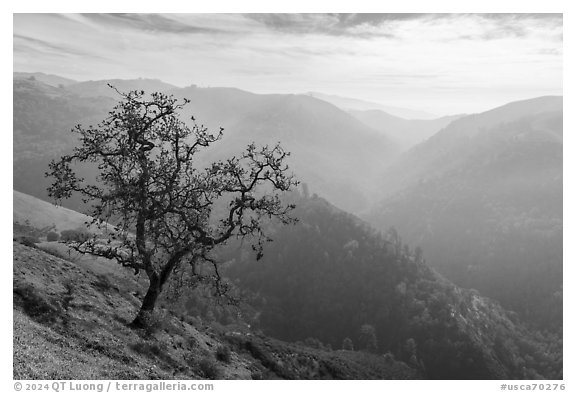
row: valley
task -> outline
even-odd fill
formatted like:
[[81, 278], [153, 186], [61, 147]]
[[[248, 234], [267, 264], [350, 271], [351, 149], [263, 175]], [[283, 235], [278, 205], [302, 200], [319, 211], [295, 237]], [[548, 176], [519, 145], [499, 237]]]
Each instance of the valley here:
[[[482, 113], [431, 118], [403, 118], [366, 105], [343, 108], [348, 101], [330, 99], [322, 94], [256, 94], [235, 88], [190, 86], [182, 88], [157, 80], [145, 79], [78, 82], [53, 75], [14, 73], [14, 276], [15, 364], [26, 365], [14, 369], [15, 379], [61, 378], [164, 379], [210, 378], [250, 379], [562, 379], [563, 178], [562, 97], [542, 97], [511, 103]], [[174, 286], [161, 301], [165, 324], [142, 338], [125, 325], [137, 310], [147, 278], [134, 276], [109, 260], [71, 254], [65, 244], [48, 241], [47, 233], [79, 230], [84, 225], [86, 208], [80, 198], [72, 198], [56, 209], [46, 191], [50, 181], [44, 177], [50, 161], [70, 152], [77, 142], [68, 131], [76, 125], [95, 125], [106, 117], [118, 95], [107, 83], [121, 90], [163, 91], [189, 103], [180, 116], [191, 126], [195, 123], [215, 131], [224, 128], [224, 139], [194, 157], [196, 167], [203, 168], [215, 161], [238, 155], [250, 143], [273, 146], [279, 141], [290, 154], [287, 165], [301, 183], [299, 189], [282, 196], [284, 203], [296, 205], [297, 224], [288, 227], [266, 221], [265, 228], [273, 237], [258, 261], [246, 243], [232, 241], [215, 253], [239, 306], [217, 306], [202, 285]], [[41, 369], [47, 355], [62, 368], [74, 361], [85, 365], [92, 356], [99, 360], [96, 373], [80, 367], [68, 376], [54, 368]], [[95, 164], [79, 167], [80, 176], [93, 180], [99, 171]], [[217, 354], [220, 347], [228, 347], [228, 355]]]

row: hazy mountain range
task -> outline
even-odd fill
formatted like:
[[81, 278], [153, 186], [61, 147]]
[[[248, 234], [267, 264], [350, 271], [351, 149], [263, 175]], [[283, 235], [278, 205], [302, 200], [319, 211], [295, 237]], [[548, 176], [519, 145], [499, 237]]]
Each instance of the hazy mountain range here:
[[350, 110], [349, 113], [370, 127], [383, 133], [396, 143], [401, 150], [406, 150], [424, 141], [455, 120], [465, 116], [466, 115], [459, 115], [447, 116], [435, 119], [423, 120], [418, 119], [408, 120], [400, 117], [394, 116], [384, 111], [372, 109], [374, 110]]
[[[119, 96], [106, 85], [112, 83], [120, 90], [157, 90], [190, 100], [182, 115], [215, 130], [224, 126], [224, 139], [198, 157], [199, 166], [240, 152], [247, 143], [274, 144], [279, 141], [291, 154], [289, 166], [310, 191], [296, 196], [301, 222], [298, 227], [282, 230], [268, 252], [265, 268], [246, 259], [243, 252], [230, 248], [223, 254], [230, 261], [228, 273], [262, 314], [256, 322], [269, 334], [288, 340], [301, 340], [310, 335], [334, 346], [346, 337], [361, 341], [358, 330], [363, 324], [374, 325], [381, 351], [388, 351], [431, 378], [531, 378], [557, 376], [562, 331], [563, 137], [563, 97], [542, 97], [511, 103], [480, 114], [450, 116], [436, 119], [412, 112], [399, 112], [374, 104], [324, 95], [256, 94], [233, 88], [176, 87], [153, 79], [77, 82], [51, 75], [14, 73], [14, 189], [45, 200], [48, 181], [43, 177], [49, 161], [70, 150], [75, 143], [69, 131], [75, 124], [94, 125], [103, 120]], [[67, 206], [81, 211], [81, 201], [71, 200]], [[84, 173], [94, 173], [95, 168], [86, 167]], [[546, 355], [545, 347], [556, 348]], [[359, 215], [363, 221], [343, 211]]]
[[177, 89], [157, 81], [146, 80], [83, 82], [58, 88], [47, 85], [37, 79], [18, 79], [14, 81], [14, 166], [16, 175], [26, 172], [26, 176], [15, 176], [15, 189], [43, 197], [46, 183], [42, 177], [49, 159], [70, 148], [74, 143], [68, 131], [76, 124], [95, 124], [104, 118], [115, 102], [110, 98], [118, 94], [105, 84], [112, 83], [122, 92], [152, 86], [154, 90], [165, 90], [179, 98], [188, 98], [190, 102], [183, 112], [183, 120], [192, 117], [215, 132], [224, 127], [224, 138], [216, 147], [203, 156], [204, 163], [239, 152], [252, 141], [271, 145], [281, 142], [284, 148], [292, 153], [289, 163], [300, 180], [309, 184], [312, 191], [328, 198], [338, 206], [356, 212], [368, 207], [374, 179], [380, 168], [397, 154], [398, 148], [386, 135], [369, 127], [349, 114], [324, 101], [302, 95], [259, 95], [232, 88], [204, 88], [192, 87]]
[[422, 246], [429, 261], [448, 277], [461, 285], [473, 287], [548, 326], [561, 327], [562, 289], [562, 97], [542, 97], [530, 100], [512, 103], [490, 111], [456, 120], [428, 140], [405, 153], [386, 169], [379, 181], [382, 201], [372, 208], [366, 219], [379, 228], [394, 226], [409, 243]]
[[317, 92], [308, 92], [307, 95], [329, 102], [342, 109], [348, 111], [358, 111], [377, 110], [385, 112], [393, 116], [408, 119], [413, 119], [428, 120], [437, 118], [438, 116], [422, 111], [392, 106], [384, 105], [368, 101], [334, 95], [330, 95]]

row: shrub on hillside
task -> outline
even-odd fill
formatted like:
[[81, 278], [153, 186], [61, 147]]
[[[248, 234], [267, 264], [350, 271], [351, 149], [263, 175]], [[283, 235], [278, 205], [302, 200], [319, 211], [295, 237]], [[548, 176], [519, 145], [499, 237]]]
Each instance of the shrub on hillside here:
[[345, 350], [353, 351], [354, 349], [353, 343], [351, 339], [347, 337], [343, 340], [342, 345], [342, 349]]
[[90, 233], [86, 230], [82, 228], [81, 229], [69, 230], [65, 230], [61, 232], [61, 241], [66, 242], [83, 242], [87, 240], [90, 236]]
[[36, 244], [40, 242], [40, 241], [37, 237], [29, 236], [23, 236], [16, 239], [20, 244], [30, 247], [36, 248]]
[[48, 323], [50, 324], [56, 322], [61, 314], [61, 310], [57, 305], [50, 302], [38, 293], [35, 288], [31, 285], [23, 283], [15, 283], [13, 291], [15, 304], [20, 304], [24, 312], [30, 317], [40, 323]]
[[59, 240], [59, 234], [55, 232], [49, 232], [46, 236], [47, 241], [50, 242], [54, 242]]
[[213, 358], [209, 357], [204, 357], [199, 363], [200, 370], [205, 377], [212, 380], [221, 379], [222, 375], [222, 370]]
[[217, 348], [216, 354], [216, 358], [220, 361], [227, 363], [230, 363], [231, 359], [231, 352], [230, 348], [226, 345], [222, 345]]

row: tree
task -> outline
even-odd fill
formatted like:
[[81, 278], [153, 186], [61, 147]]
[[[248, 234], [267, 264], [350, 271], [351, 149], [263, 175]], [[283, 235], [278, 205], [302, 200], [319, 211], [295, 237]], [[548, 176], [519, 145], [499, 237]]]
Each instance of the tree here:
[[82, 243], [90, 238], [91, 236], [88, 231], [81, 227], [76, 229], [65, 230], [61, 232], [61, 240], [64, 242], [71, 242]]
[[361, 347], [368, 352], [372, 352], [373, 353], [377, 352], [378, 348], [376, 333], [375, 327], [369, 324], [365, 324], [361, 326], [359, 339]]
[[50, 231], [51, 232], [48, 232], [46, 237], [48, 242], [54, 242], [58, 241], [58, 240], [60, 236], [58, 233]]
[[424, 262], [423, 251], [421, 247], [419, 246], [418, 245], [415, 249], [414, 256], [416, 262], [418, 263], [422, 263]]
[[345, 350], [353, 351], [354, 349], [353, 343], [351, 339], [349, 337], [345, 337], [342, 343], [342, 349]]
[[[216, 135], [196, 123], [193, 117], [191, 127], [180, 120], [178, 112], [190, 101], [179, 102], [171, 96], [156, 92], [147, 97], [143, 91], [117, 92], [121, 95], [121, 100], [98, 126], [76, 126], [72, 131], [79, 135], [79, 144], [72, 153], [50, 163], [47, 175], [55, 179], [49, 188], [49, 195], [59, 202], [75, 193], [80, 194], [84, 203], [89, 206], [94, 225], [102, 229], [103, 234], [70, 244], [77, 251], [112, 259], [135, 272], [144, 271], [149, 278], [149, 286], [139, 311], [131, 325], [144, 328], [152, 314], [158, 297], [174, 271], [187, 265], [199, 281], [213, 284], [217, 295], [222, 295], [226, 289], [211, 250], [233, 238], [254, 237], [253, 247], [258, 259], [262, 256], [264, 241], [269, 241], [262, 228], [263, 219], [275, 217], [285, 224], [294, 222], [289, 213], [295, 206], [281, 202], [279, 194], [299, 184], [288, 171], [285, 159], [290, 155], [279, 146], [258, 148], [252, 142], [242, 155], [213, 163], [207, 168], [199, 169], [194, 166], [196, 154], [222, 138], [222, 127]], [[85, 163], [97, 164], [99, 173], [92, 182], [78, 176], [77, 166]]]

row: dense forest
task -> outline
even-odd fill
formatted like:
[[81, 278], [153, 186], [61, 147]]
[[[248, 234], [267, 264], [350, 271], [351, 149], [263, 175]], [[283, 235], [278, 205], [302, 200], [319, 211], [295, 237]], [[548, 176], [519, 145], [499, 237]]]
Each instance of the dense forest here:
[[428, 378], [445, 379], [522, 378], [562, 378], [562, 339], [556, 335], [537, 333], [529, 329], [513, 314], [473, 290], [460, 289], [443, 278], [428, 266], [421, 249], [412, 250], [404, 244], [396, 231], [392, 230], [383, 235], [351, 215], [335, 208], [319, 197], [297, 197], [299, 225], [280, 229], [273, 236], [278, 240], [268, 245], [263, 260], [255, 262], [243, 247], [227, 249], [229, 264], [227, 274], [237, 287], [250, 290], [252, 304], [260, 313], [256, 322], [265, 333], [289, 341], [304, 341], [310, 337], [334, 348], [349, 347], [383, 354], [388, 352], [425, 373]]
[[381, 191], [388, 194], [364, 216], [376, 227], [384, 230], [393, 225], [411, 245], [423, 247], [430, 263], [445, 276], [460, 286], [477, 289], [483, 294], [497, 300], [540, 328], [562, 332], [562, 189], [562, 100], [557, 97], [544, 97], [502, 107], [490, 112], [457, 120], [426, 142], [409, 152], [383, 175]]

